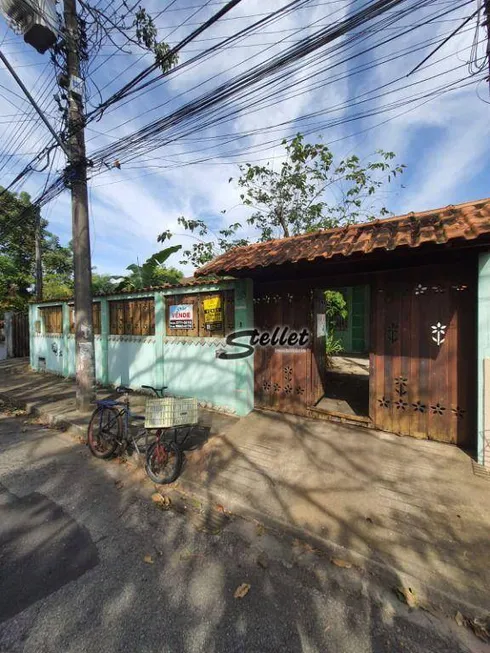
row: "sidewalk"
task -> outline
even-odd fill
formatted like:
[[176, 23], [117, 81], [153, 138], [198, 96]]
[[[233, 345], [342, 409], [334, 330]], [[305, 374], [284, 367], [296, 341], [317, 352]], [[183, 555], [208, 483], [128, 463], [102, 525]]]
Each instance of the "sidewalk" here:
[[[490, 610], [490, 477], [463, 452], [451, 446], [283, 414], [258, 412], [239, 419], [204, 410], [202, 419], [211, 429], [211, 437], [203, 449], [186, 453], [186, 464], [178, 484], [183, 489], [235, 513], [256, 518], [269, 526], [288, 531], [372, 573], [385, 577], [394, 586], [411, 587], [418, 596], [441, 605], [461, 606], [475, 614]], [[29, 372], [26, 361], [5, 361], [0, 363], [0, 395], [40, 412], [52, 424], [71, 428], [84, 436], [88, 419], [75, 411], [73, 381]]]

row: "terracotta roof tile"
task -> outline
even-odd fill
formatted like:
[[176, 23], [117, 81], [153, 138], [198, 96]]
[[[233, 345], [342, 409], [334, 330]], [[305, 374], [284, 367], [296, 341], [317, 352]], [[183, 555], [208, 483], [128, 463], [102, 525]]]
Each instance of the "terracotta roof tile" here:
[[490, 198], [418, 213], [414, 213], [316, 232], [308, 234], [258, 243], [233, 249], [209, 262], [196, 272], [196, 276], [231, 274], [241, 271], [303, 261], [310, 261], [335, 257], [348, 257], [355, 254], [369, 254], [382, 250], [389, 251], [401, 248], [415, 248], [428, 243], [440, 245], [453, 241], [473, 240], [485, 235], [490, 236]]
[[[152, 293], [156, 291], [163, 290], [202, 286], [207, 285], [212, 285], [232, 280], [232, 276], [228, 279], [222, 276], [218, 277], [209, 274], [206, 278], [185, 277], [176, 283], [167, 283], [155, 286], [149, 286], [133, 291], [125, 290], [113, 291], [109, 293], [94, 293], [93, 298], [95, 299], [116, 296], [146, 294]], [[61, 303], [65, 302], [69, 303], [73, 303], [74, 297], [60, 297], [56, 298], [48, 299], [38, 302], [34, 299], [30, 300], [30, 304], [37, 304], [58, 302]]]

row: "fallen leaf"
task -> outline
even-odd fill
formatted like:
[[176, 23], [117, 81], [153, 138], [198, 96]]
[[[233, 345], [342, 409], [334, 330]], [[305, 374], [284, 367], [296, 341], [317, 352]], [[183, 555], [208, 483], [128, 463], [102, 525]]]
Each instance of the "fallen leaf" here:
[[465, 619], [461, 612], [459, 611], [458, 610], [454, 618], [457, 625], [461, 627], [465, 625]]
[[264, 526], [262, 524], [258, 523], [256, 526], [256, 534], [257, 536], [261, 536], [264, 534], [265, 530]]
[[406, 603], [409, 607], [414, 608], [418, 607], [418, 601], [414, 592], [410, 587], [405, 588], [403, 587], [395, 588], [395, 592], [400, 601]]
[[345, 560], [338, 558], [332, 557], [330, 560], [332, 564], [333, 564], [339, 567], [348, 569], [352, 567], [351, 563]]
[[247, 583], [241, 583], [243, 584], [239, 585], [235, 591], [234, 596], [235, 599], [241, 598], [245, 597], [248, 593], [250, 589], [250, 585]]
[[145, 555], [143, 559], [145, 563], [150, 564], [154, 564], [154, 561], [151, 555]]
[[490, 639], [490, 619], [483, 620], [485, 619], [476, 618], [472, 619], [471, 618], [466, 620], [467, 623], [473, 631], [476, 636], [484, 642], [488, 642]]
[[225, 513], [225, 509], [223, 505], [219, 504], [216, 505], [216, 510], [221, 513]]
[[157, 492], [155, 492], [151, 497], [153, 502], [160, 508], [165, 510], [169, 508], [171, 504], [171, 500], [169, 496], [165, 496]]
[[116, 480], [115, 483], [115, 485], [117, 489], [122, 489], [120, 488], [124, 487], [124, 484], [122, 480]]

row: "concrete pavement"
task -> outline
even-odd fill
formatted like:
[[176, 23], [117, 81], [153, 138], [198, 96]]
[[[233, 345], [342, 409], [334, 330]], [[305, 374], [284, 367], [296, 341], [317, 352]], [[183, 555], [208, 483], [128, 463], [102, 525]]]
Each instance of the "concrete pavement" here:
[[[208, 411], [201, 415], [211, 429], [211, 439], [200, 451], [186, 452], [186, 464], [177, 486], [211, 504], [219, 503], [232, 512], [255, 518], [275, 528], [306, 539], [315, 546], [350, 561], [383, 579], [387, 586], [410, 586], [426, 601], [474, 614], [486, 614], [490, 609], [489, 533], [490, 529], [490, 476], [477, 466], [469, 456], [455, 447], [335, 424], [270, 413], [255, 413], [240, 420]], [[0, 363], [0, 393], [43, 413], [46, 420], [71, 427], [73, 432], [85, 437], [87, 418], [75, 412], [73, 381], [29, 372], [25, 361]]]
[[[191, 515], [160, 511], [148, 497], [149, 484], [131, 482], [127, 465], [96, 460], [69, 435], [26, 422], [25, 418], [0, 416], [0, 515], [10, 514], [8, 523], [0, 517], [0, 540], [12, 542], [14, 537], [26, 555], [22, 558], [16, 546], [4, 551], [0, 572], [3, 583], [5, 564], [9, 574], [9, 599], [0, 603], [0, 652], [5, 653], [127, 653], [240, 653], [299, 653], [391, 653], [402, 650], [408, 653], [483, 653], [489, 649], [452, 619], [443, 619], [419, 610], [411, 610], [369, 576], [355, 569], [337, 567], [304, 547], [294, 548], [289, 541], [272, 535], [252, 523], [236, 519], [228, 520], [221, 531], [211, 534]], [[31, 554], [36, 556], [45, 572], [37, 573], [25, 564]], [[250, 586], [244, 598], [234, 598], [235, 590], [245, 582]], [[54, 580], [46, 571], [63, 550], [65, 554], [53, 568]], [[80, 547], [72, 547], [72, 537], [80, 537]]]

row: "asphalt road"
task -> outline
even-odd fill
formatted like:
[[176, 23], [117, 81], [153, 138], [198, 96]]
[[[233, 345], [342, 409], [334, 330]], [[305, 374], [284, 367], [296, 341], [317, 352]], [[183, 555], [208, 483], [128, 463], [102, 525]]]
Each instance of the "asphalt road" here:
[[[362, 653], [444, 653], [481, 652], [489, 650], [462, 627], [419, 610], [411, 611], [390, 592], [356, 570], [339, 568], [305, 550], [294, 549], [291, 544], [239, 519], [233, 520], [219, 532], [210, 533], [196, 517], [171, 511], [161, 512], [150, 499], [151, 485], [137, 486], [127, 480], [128, 467], [93, 459], [85, 447], [60, 433], [25, 423], [25, 418], [0, 416], [0, 653], [73, 653], [114, 652], [231, 653], [303, 652]], [[235, 589], [244, 582], [251, 586], [244, 598], [234, 598]]]

